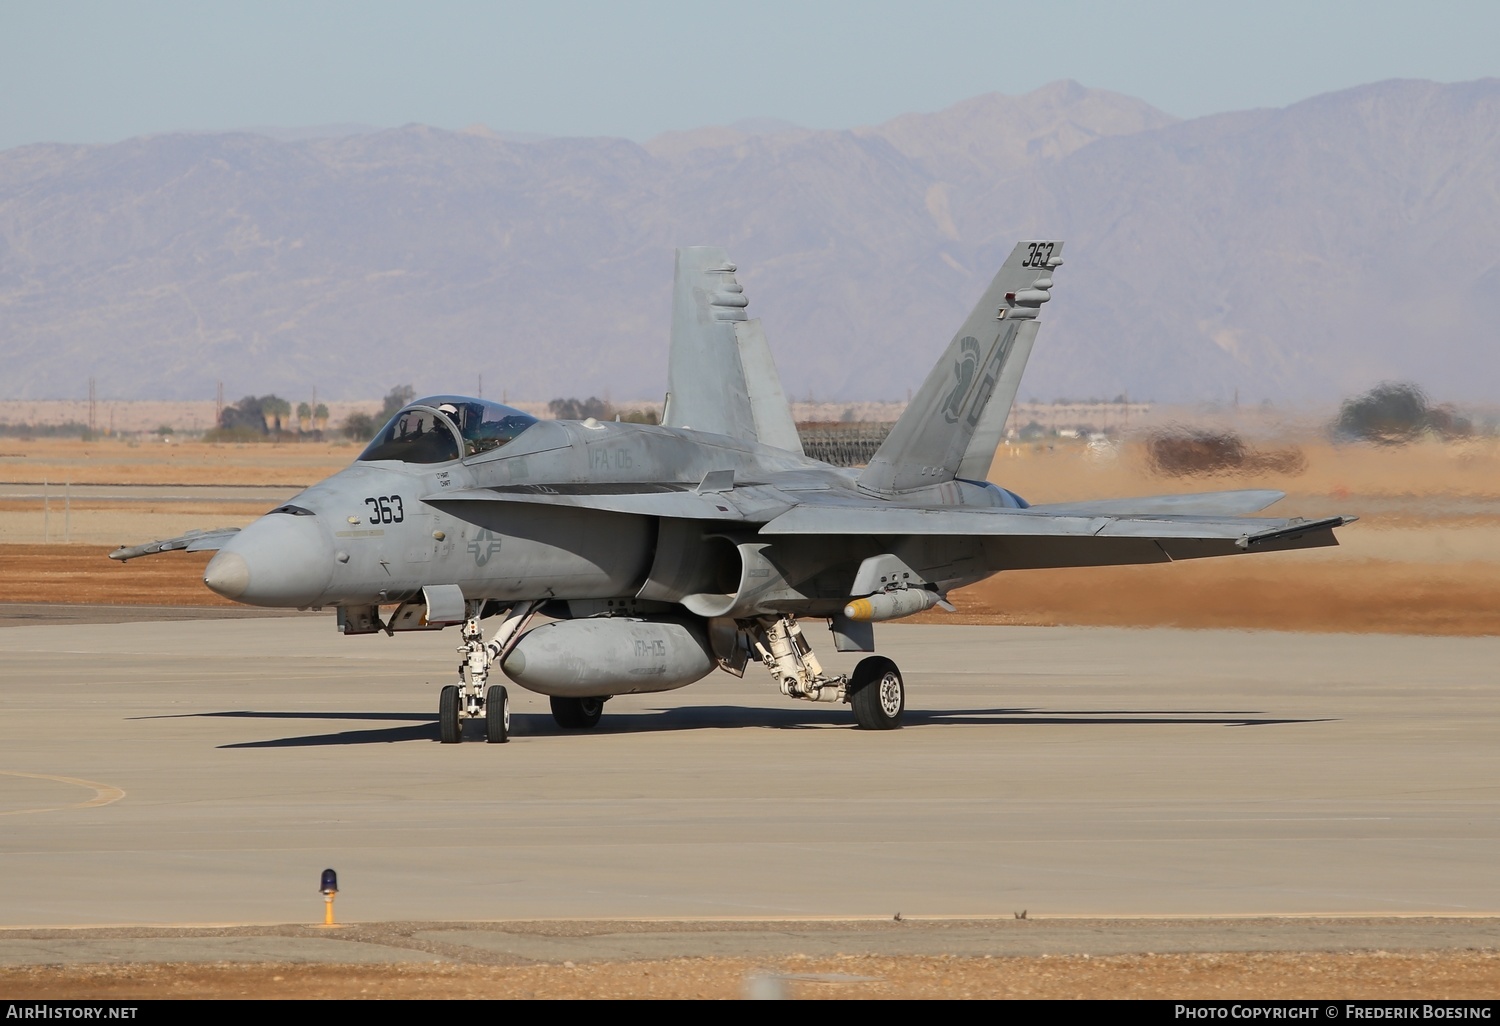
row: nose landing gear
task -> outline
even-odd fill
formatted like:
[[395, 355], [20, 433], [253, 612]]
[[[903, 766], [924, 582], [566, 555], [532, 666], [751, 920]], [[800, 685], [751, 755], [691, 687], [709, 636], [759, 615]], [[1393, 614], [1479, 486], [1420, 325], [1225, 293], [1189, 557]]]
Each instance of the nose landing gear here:
[[439, 709], [439, 738], [443, 744], [461, 743], [463, 739], [463, 720], [482, 718], [485, 722], [488, 743], [504, 743], [509, 740], [510, 724], [508, 693], [503, 685], [486, 686], [491, 668], [502, 660], [518, 639], [540, 603], [522, 602], [510, 608], [491, 642], [485, 644], [477, 613], [465, 621], [459, 654], [464, 657], [459, 667], [460, 683], [443, 686], [440, 692]]

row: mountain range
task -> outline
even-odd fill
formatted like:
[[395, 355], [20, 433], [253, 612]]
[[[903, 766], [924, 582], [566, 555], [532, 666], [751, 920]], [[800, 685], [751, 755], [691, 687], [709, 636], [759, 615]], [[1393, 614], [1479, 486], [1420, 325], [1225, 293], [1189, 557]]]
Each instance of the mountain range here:
[[187, 398], [254, 393], [366, 398], [408, 381], [420, 392], [458, 391], [530, 399], [567, 395], [658, 396], [664, 390], [674, 246], [724, 245], [739, 265], [752, 316], [762, 316], [789, 396], [828, 399], [900, 398], [916, 387], [1017, 239], [1058, 238], [1067, 246], [1021, 396], [1324, 404], [1387, 379], [1413, 380], [1441, 400], [1493, 401], [1500, 393], [1496, 308], [1500, 308], [1500, 79], [1465, 82], [1386, 81], [1275, 108], [1180, 120], [1130, 97], [1060, 81], [1019, 97], [995, 94], [849, 131], [811, 130], [769, 120], [665, 134], [652, 139], [518, 137], [480, 127], [454, 132], [415, 124], [396, 129], [165, 134], [94, 146], [41, 144], [0, 151], [0, 397], [79, 397], [92, 375], [110, 398]]

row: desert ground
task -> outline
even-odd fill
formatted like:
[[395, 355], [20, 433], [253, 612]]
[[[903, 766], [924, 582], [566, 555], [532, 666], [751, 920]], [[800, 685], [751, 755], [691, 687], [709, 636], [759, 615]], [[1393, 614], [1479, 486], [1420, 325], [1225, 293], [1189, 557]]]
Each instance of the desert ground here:
[[742, 959], [709, 957], [691, 959], [515, 966], [393, 964], [388, 966], [283, 964], [253, 966], [166, 964], [35, 967], [0, 970], [0, 999], [49, 1000], [105, 999], [115, 1001], [210, 998], [371, 999], [729, 999], [769, 997], [800, 999], [1084, 999], [1373, 1001], [1411, 999], [1491, 1002], [1500, 990], [1500, 954], [1491, 951], [1398, 953], [1397, 952], [1078, 955], [1015, 957], [892, 957], [849, 955], [827, 958]]
[[[1288, 496], [1267, 512], [1280, 516], [1356, 515], [1336, 548], [1154, 566], [1009, 572], [953, 595], [958, 612], [923, 614], [929, 622], [1211, 628], [1474, 636], [1500, 634], [1500, 447], [1493, 439], [1383, 447], [1293, 440], [1306, 459], [1298, 473], [1247, 472], [1177, 477], [1154, 474], [1138, 444], [1104, 448], [1062, 443], [1006, 447], [997, 455], [990, 477], [1035, 503], [1233, 488], [1279, 488]], [[739, 997], [765, 987], [793, 997], [1491, 998], [1500, 993], [1500, 958], [1488, 950], [1230, 953], [980, 958], [965, 957], [707, 958], [530, 966], [129, 964], [12, 966], [0, 970], [0, 998], [253, 997]], [[4, 438], [0, 440], [0, 576], [7, 604], [229, 606], [200, 584], [207, 555], [172, 554], [120, 564], [104, 557], [114, 547], [202, 528], [243, 525], [298, 490], [347, 465], [358, 451], [350, 444], [216, 444], [113, 438], [92, 441]]]

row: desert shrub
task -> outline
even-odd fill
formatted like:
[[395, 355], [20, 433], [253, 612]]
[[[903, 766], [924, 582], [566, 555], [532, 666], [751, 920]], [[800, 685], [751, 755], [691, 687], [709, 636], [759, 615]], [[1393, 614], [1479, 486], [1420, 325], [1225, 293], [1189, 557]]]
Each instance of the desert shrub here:
[[592, 417], [599, 420], [613, 420], [616, 411], [608, 401], [592, 396], [586, 399], [570, 398], [556, 398], [548, 402], [548, 410], [555, 419], [564, 420], [582, 420]]
[[1149, 437], [1146, 444], [1148, 461], [1153, 472], [1170, 476], [1182, 476], [1218, 473], [1242, 468], [1247, 450], [1242, 440], [1232, 432], [1215, 432], [1199, 430], [1177, 429], [1155, 433]]
[[1364, 394], [1347, 400], [1343, 403], [1333, 429], [1335, 436], [1345, 440], [1367, 441], [1388, 445], [1403, 444], [1412, 440], [1428, 425], [1428, 405], [1426, 396], [1418, 386], [1410, 383], [1383, 382]]
[[586, 399], [571, 398], [556, 398], [548, 402], [548, 411], [555, 420], [583, 420], [591, 417], [601, 421], [618, 420], [622, 422], [655, 425], [660, 423], [660, 416], [654, 408], [630, 409], [621, 410], [615, 407], [609, 401], [592, 396]]
[[412, 385], [403, 385], [393, 387], [384, 399], [381, 410], [372, 419], [377, 422], [376, 427], [371, 429], [367, 437], [373, 437], [375, 429], [385, 424], [398, 412], [415, 398], [415, 391]]
[[355, 412], [348, 415], [344, 420], [340, 429], [342, 434], [354, 441], [365, 442], [373, 438], [378, 430], [385, 423], [384, 419], [378, 422], [369, 414], [361, 412]]
[[263, 442], [271, 440], [265, 431], [262, 424], [259, 428], [246, 425], [238, 425], [231, 427], [219, 427], [203, 432], [203, 441], [213, 443], [234, 443]]
[[1461, 415], [1449, 403], [1428, 409], [1428, 428], [1446, 440], [1457, 438], [1468, 437], [1474, 434], [1474, 425], [1470, 419]]
[[278, 410], [285, 401], [273, 394], [262, 396], [246, 396], [237, 403], [225, 406], [220, 413], [217, 427], [222, 431], [241, 429], [256, 432], [263, 435], [269, 433], [276, 420]]
[[40, 425], [0, 423], [0, 436], [27, 439], [42, 437], [80, 437], [86, 440], [93, 440], [88, 425], [81, 422], [72, 421], [59, 424], [44, 424]]
[[1448, 440], [1473, 435], [1472, 420], [1463, 416], [1450, 404], [1432, 406], [1421, 388], [1410, 382], [1383, 382], [1367, 392], [1344, 401], [1332, 428], [1334, 439], [1342, 441], [1362, 441], [1385, 445], [1403, 445], [1429, 432]]
[[1269, 473], [1283, 475], [1301, 474], [1306, 468], [1307, 460], [1301, 449], [1294, 446], [1270, 450], [1258, 450], [1248, 447], [1235, 432], [1198, 430], [1181, 428], [1155, 433], [1146, 440], [1148, 464], [1153, 472], [1169, 476], [1187, 476], [1229, 473]]

